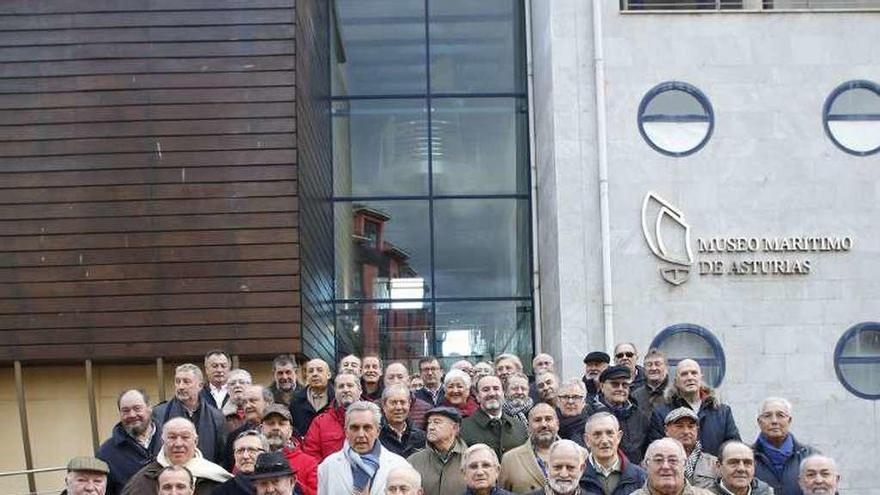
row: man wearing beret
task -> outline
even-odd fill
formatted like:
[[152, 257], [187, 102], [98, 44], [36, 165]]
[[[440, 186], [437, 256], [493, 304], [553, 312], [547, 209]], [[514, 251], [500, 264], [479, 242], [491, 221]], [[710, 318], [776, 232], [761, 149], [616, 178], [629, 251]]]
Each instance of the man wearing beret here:
[[587, 394], [586, 399], [587, 404], [591, 404], [599, 393], [599, 376], [609, 365], [610, 361], [610, 357], [607, 353], [600, 351], [594, 351], [587, 354], [583, 361], [585, 367], [585, 371], [582, 379], [585, 385]]
[[460, 412], [457, 408], [445, 407], [436, 407], [427, 412], [427, 426], [426, 430], [427, 444], [426, 448], [411, 455], [407, 460], [422, 475], [422, 487], [425, 495], [461, 495], [467, 487], [461, 468], [461, 459], [468, 446], [459, 437], [461, 418]]
[[69, 462], [67, 466], [67, 474], [65, 477], [65, 489], [60, 493], [63, 495], [104, 495], [106, 490], [107, 482], [107, 478], [110, 471], [108, 465], [102, 460], [92, 457], [74, 457]]
[[590, 405], [589, 417], [597, 412], [606, 411], [612, 413], [617, 419], [623, 432], [620, 448], [631, 462], [637, 464], [641, 463], [648, 443], [647, 438], [651, 423], [650, 411], [642, 407], [630, 397], [630, 391], [631, 369], [624, 365], [616, 365], [608, 368], [600, 374], [600, 392], [594, 403]]

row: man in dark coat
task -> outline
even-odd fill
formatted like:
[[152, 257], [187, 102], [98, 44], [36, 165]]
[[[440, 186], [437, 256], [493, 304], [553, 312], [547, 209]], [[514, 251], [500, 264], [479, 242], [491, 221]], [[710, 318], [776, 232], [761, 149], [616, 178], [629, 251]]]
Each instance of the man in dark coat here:
[[631, 385], [631, 389], [634, 390], [640, 387], [645, 383], [646, 375], [644, 368], [637, 364], [639, 356], [635, 344], [628, 342], [616, 344], [613, 356], [615, 365], [622, 366], [626, 366], [630, 369], [632, 376]]
[[696, 411], [699, 418], [699, 438], [703, 451], [716, 456], [721, 445], [728, 440], [741, 440], [740, 435], [729, 406], [721, 403], [714, 390], [703, 383], [700, 365], [692, 359], [685, 359], [678, 363], [673, 384], [665, 393], [665, 402], [655, 407], [652, 417], [649, 442], [663, 438], [665, 434], [665, 417], [671, 411], [679, 407], [688, 407]]
[[792, 408], [790, 402], [783, 398], [770, 397], [764, 400], [757, 421], [761, 431], [753, 446], [755, 454], [755, 476], [772, 487], [776, 495], [803, 495], [798, 481], [800, 464], [806, 457], [819, 453], [815, 448], [799, 443], [789, 431], [792, 420]]
[[410, 391], [405, 385], [397, 384], [387, 388], [382, 392], [381, 405], [383, 416], [379, 440], [385, 448], [405, 458], [426, 446], [426, 432], [414, 427], [408, 417], [409, 413], [411, 400]]
[[291, 355], [284, 354], [274, 357], [272, 364], [274, 381], [269, 388], [273, 395], [274, 403], [289, 406], [297, 389], [297, 377], [296, 373], [297, 365], [295, 358]]
[[241, 433], [233, 441], [234, 463], [234, 477], [215, 488], [211, 495], [251, 495], [255, 492], [249, 475], [253, 473], [257, 457], [261, 454], [269, 451], [268, 441], [264, 435], [253, 430], [248, 430]]
[[719, 474], [718, 479], [708, 488], [714, 495], [736, 495], [740, 494], [751, 495], [774, 495], [774, 490], [767, 484], [755, 477], [754, 453], [749, 446], [737, 441], [729, 441], [722, 445], [717, 462], [717, 467]]
[[423, 387], [414, 392], [416, 397], [426, 402], [433, 407], [439, 404], [444, 398], [444, 391], [442, 385], [442, 380], [444, 371], [438, 359], [433, 356], [423, 357], [419, 362], [419, 373], [423, 383]]
[[161, 436], [155, 423], [151, 417], [152, 411], [146, 394], [140, 390], [133, 389], [122, 392], [117, 402], [120, 420], [114, 427], [110, 438], [103, 443], [95, 456], [104, 461], [111, 467], [108, 477], [106, 495], [117, 495], [133, 474], [153, 459], [161, 447]]
[[204, 372], [207, 378], [206, 382], [200, 392], [201, 399], [209, 405], [221, 410], [225, 404], [229, 401], [229, 395], [227, 385], [231, 364], [230, 356], [224, 351], [220, 350], [212, 350], [205, 354], [204, 363]]
[[[418, 398], [415, 392], [411, 392], [411, 399], [409, 417], [415, 427], [426, 431], [427, 412], [434, 407], [430, 404]], [[383, 384], [386, 388], [396, 384], [410, 385], [410, 376], [405, 364], [398, 362], [388, 363], [385, 369]]]
[[273, 397], [268, 388], [262, 385], [249, 385], [245, 389], [242, 401], [242, 405], [245, 416], [245, 420], [243, 424], [229, 434], [225, 444], [221, 461], [219, 464], [225, 469], [232, 471], [235, 462], [234, 455], [234, 443], [237, 437], [243, 432], [249, 430], [259, 430], [263, 415], [267, 407], [273, 403]]
[[583, 361], [585, 370], [582, 380], [586, 388], [586, 402], [591, 404], [599, 392], [599, 375], [610, 365], [610, 357], [607, 353], [600, 351], [592, 351], [585, 356]]
[[618, 421], [614, 415], [606, 411], [591, 416], [586, 425], [584, 440], [588, 447], [590, 452], [588, 456], [584, 473], [580, 481], [580, 486], [584, 493], [600, 495], [627, 495], [639, 489], [644, 485], [646, 478], [646, 473], [644, 469], [629, 461], [619, 448], [623, 434]]
[[529, 438], [525, 427], [520, 421], [502, 412], [505, 398], [500, 377], [494, 376], [482, 376], [477, 383], [477, 391], [480, 408], [471, 416], [463, 420], [461, 428], [461, 438], [469, 445], [482, 443], [490, 446], [499, 458], [507, 451], [523, 444]]
[[668, 385], [669, 378], [667, 360], [665, 354], [657, 348], [651, 348], [646, 355], [643, 362], [646, 375], [646, 379], [643, 386], [631, 390], [631, 396], [643, 407], [652, 411], [654, 407], [664, 402], [664, 393]]
[[330, 383], [330, 367], [323, 359], [313, 359], [306, 364], [306, 374], [307, 386], [295, 392], [289, 408], [293, 419], [294, 433], [298, 438], [303, 438], [307, 432], [313, 419], [319, 414], [324, 411], [331, 402], [335, 395], [333, 387]]
[[558, 399], [559, 406], [556, 411], [559, 419], [559, 434], [560, 438], [571, 440], [584, 447], [584, 429], [588, 416], [589, 410], [586, 406], [586, 388], [582, 380], [574, 379], [562, 383], [559, 388]]
[[208, 405], [206, 401], [200, 400], [200, 394], [204, 381], [202, 371], [194, 364], [186, 363], [177, 367], [175, 371], [175, 396], [172, 400], [157, 406], [153, 411], [153, 420], [160, 428], [172, 418], [183, 417], [189, 420], [195, 425], [199, 442], [198, 447], [205, 459], [219, 464], [222, 460], [223, 448], [225, 444], [225, 416], [216, 408]]
[[588, 417], [597, 412], [608, 411], [616, 417], [623, 431], [623, 436], [620, 446], [629, 461], [636, 464], [641, 463], [648, 443], [647, 438], [651, 423], [650, 411], [644, 409], [630, 397], [630, 388], [631, 370], [626, 365], [608, 367], [600, 376], [600, 393], [593, 404], [588, 405]]

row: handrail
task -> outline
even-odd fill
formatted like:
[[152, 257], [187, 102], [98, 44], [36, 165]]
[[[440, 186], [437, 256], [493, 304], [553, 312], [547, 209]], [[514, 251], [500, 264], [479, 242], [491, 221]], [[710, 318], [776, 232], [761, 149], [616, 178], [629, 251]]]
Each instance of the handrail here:
[[17, 471], [0, 472], [0, 478], [5, 477], [21, 475], [33, 474], [51, 472], [62, 471], [66, 470], [66, 466], [59, 466], [57, 467], [39, 468], [19, 470]]

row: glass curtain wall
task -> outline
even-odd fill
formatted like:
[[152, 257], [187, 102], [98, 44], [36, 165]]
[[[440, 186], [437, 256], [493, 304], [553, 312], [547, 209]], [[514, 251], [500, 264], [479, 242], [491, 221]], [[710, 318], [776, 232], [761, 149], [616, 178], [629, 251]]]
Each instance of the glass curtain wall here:
[[336, 337], [338, 355], [379, 353], [384, 359], [412, 363], [429, 354], [442, 356], [447, 363], [461, 358], [488, 359], [507, 351], [528, 359], [532, 353], [532, 323], [529, 171], [523, 13], [520, 0], [335, 0], [332, 42], [334, 194], [336, 273]]

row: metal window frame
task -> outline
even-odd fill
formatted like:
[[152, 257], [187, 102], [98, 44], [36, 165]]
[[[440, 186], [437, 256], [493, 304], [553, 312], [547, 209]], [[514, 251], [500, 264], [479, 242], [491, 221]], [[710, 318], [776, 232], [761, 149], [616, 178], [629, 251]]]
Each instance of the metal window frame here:
[[871, 150], [865, 151], [859, 151], [848, 148], [835, 137], [829, 126], [829, 120], [855, 120], [844, 115], [835, 117], [830, 115], [831, 108], [838, 97], [847, 92], [856, 89], [866, 89], [875, 93], [880, 99], [880, 84], [867, 80], [850, 80], [839, 85], [829, 94], [824, 103], [822, 111], [822, 124], [826, 135], [837, 148], [851, 155], [862, 157], [869, 156], [880, 152], [880, 145]]
[[[657, 152], [667, 156], [679, 158], [695, 154], [707, 144], [713, 135], [715, 126], [715, 114], [710, 99], [699, 89], [690, 83], [672, 80], [659, 83], [647, 91], [640, 103], [637, 112], [637, 123], [639, 132], [647, 144]], [[650, 118], [646, 119], [644, 114], [651, 101], [660, 94], [669, 91], [682, 91], [694, 97], [703, 108], [706, 113], [706, 118], [709, 124], [709, 129], [701, 141], [691, 149], [680, 152], [674, 152], [662, 148], [651, 140], [644, 129], [644, 122], [657, 120]], [[693, 116], [688, 119], [672, 119], [678, 121], [693, 121]]]
[[862, 392], [852, 385], [846, 378], [840, 364], [859, 364], [870, 363], [872, 364], [880, 362], [880, 356], [843, 356], [845, 345], [853, 338], [864, 332], [875, 332], [880, 333], [880, 322], [863, 322], [854, 325], [844, 332], [838, 341], [835, 347], [833, 356], [835, 373], [838, 380], [847, 391], [860, 398], [867, 400], [880, 400], [880, 393], [876, 394], [870, 394]]
[[[683, 333], [695, 336], [701, 339], [709, 345], [715, 355], [715, 358], [687, 358], [696, 360], [701, 366], [708, 365], [717, 366], [719, 370], [719, 374], [712, 387], [717, 388], [722, 384], [726, 373], [726, 357], [720, 340], [709, 330], [699, 325], [690, 323], [682, 323], [669, 326], [665, 328], [656, 335], [652, 341], [650, 347], [661, 349], [664, 342], [674, 335]], [[668, 366], [675, 366], [685, 358], [667, 358], [667, 362]]]

